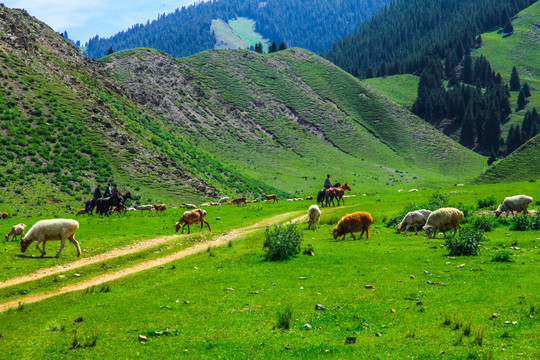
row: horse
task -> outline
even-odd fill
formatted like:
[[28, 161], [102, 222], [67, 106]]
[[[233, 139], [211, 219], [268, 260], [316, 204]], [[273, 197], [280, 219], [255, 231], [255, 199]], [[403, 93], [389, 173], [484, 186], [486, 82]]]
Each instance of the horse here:
[[326, 189], [325, 195], [326, 205], [328, 208], [330, 201], [334, 207], [334, 201], [333, 203], [334, 198], [337, 198], [337, 206], [341, 205], [340, 204], [340, 200], [342, 200], [343, 201], [343, 205], [345, 205], [345, 202], [343, 198], [343, 197], [345, 190], [351, 191], [351, 189], [347, 182], [342, 185], [343, 186], [332, 187], [328, 189]]
[[116, 211], [120, 213], [120, 207], [124, 205], [125, 201], [128, 199], [134, 199], [128, 191], [123, 197], [118, 194], [109, 196], [111, 197], [102, 198], [98, 199], [97, 204], [97, 210], [98, 214], [102, 215], [104, 214], [108, 216], [110, 213], [111, 207], [116, 207]]
[[[317, 195], [317, 203], [322, 207], [324, 207], [324, 202], [326, 195], [326, 191], [329, 189], [323, 189], [319, 191]], [[342, 185], [338, 182], [333, 186], [335, 187], [339, 187]]]
[[98, 198], [93, 198], [91, 199], [86, 201], [85, 208], [85, 213], [88, 214], [93, 215], [92, 211], [93, 211], [97, 204]]

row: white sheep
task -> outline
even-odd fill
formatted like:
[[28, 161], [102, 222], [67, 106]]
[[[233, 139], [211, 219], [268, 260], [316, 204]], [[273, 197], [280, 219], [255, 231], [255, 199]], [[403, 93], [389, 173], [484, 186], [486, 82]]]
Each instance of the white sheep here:
[[185, 203], [181, 205], [181, 208], [194, 209], [198, 208], [197, 207], [196, 205], [192, 204], [187, 204]]
[[415, 235], [419, 234], [417, 228], [419, 225], [420, 227], [424, 226], [429, 216], [432, 212], [430, 210], [422, 209], [420, 210], [412, 211], [406, 214], [406, 215], [398, 226], [397, 231], [399, 233], [404, 230], [404, 235], [408, 231], [409, 227], [413, 226], [415, 231]]
[[464, 217], [464, 213], [455, 208], [442, 208], [437, 210], [436, 210], [430, 214], [426, 222], [426, 224], [423, 228], [428, 238], [435, 237], [438, 229], [442, 231], [446, 238], [445, 229], [449, 227], [454, 227], [454, 237], [456, 234], [458, 227], [461, 228], [460, 224]]
[[141, 205], [137, 207], [137, 210], [141, 211], [141, 212], [146, 210], [150, 212], [153, 208], [153, 205], [152, 204], [148, 204], [146, 205]]
[[14, 225], [8, 234], [6, 234], [5, 238], [5, 242], [9, 241], [9, 239], [12, 235], [13, 236], [13, 240], [15, 240], [17, 235], [19, 235], [21, 240], [23, 238], [25, 231], [27, 225], [20, 223], [21, 224]]
[[[76, 246], [78, 258], [81, 254], [81, 250], [79, 245], [74, 236], [79, 227], [79, 223], [75, 220], [69, 219], [52, 219], [48, 220], [39, 220], [20, 241], [20, 250], [24, 253], [32, 242], [36, 241], [36, 247], [41, 253], [42, 258], [45, 254], [45, 245], [47, 241], [61, 240], [60, 248], [55, 257], [59, 257], [65, 245], [65, 240], [67, 239]], [[40, 243], [43, 243], [43, 249], [38, 248]]]
[[230, 197], [223, 197], [219, 199], [218, 204], [219, 205], [220, 205], [224, 203], [226, 204], [228, 202], [229, 198]]
[[527, 209], [529, 204], [533, 201], [532, 197], [524, 195], [518, 195], [510, 197], [506, 197], [498, 207], [495, 212], [496, 217], [498, 217], [503, 213], [501, 212], [506, 212], [506, 217], [508, 217], [510, 212], [514, 215], [514, 211], [526, 213], [527, 215], [528, 211]]
[[128, 207], [130, 208], [126, 208], [126, 212], [135, 211], [137, 211], [137, 209], [133, 207]]
[[321, 213], [320, 208], [316, 205], [314, 204], [309, 207], [308, 212], [308, 217], [307, 221], [308, 225], [308, 229], [311, 229], [312, 225], [314, 230], [317, 228], [317, 225], [319, 221]]

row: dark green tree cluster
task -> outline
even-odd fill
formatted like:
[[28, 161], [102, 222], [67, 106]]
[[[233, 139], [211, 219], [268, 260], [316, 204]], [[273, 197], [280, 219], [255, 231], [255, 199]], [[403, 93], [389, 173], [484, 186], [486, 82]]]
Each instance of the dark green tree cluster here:
[[95, 59], [103, 57], [111, 46], [116, 51], [139, 47], [150, 47], [159, 49], [175, 57], [187, 56], [214, 47], [215, 37], [210, 28], [213, 19], [221, 19], [226, 21], [240, 17], [247, 17], [256, 21], [256, 31], [269, 39], [286, 39], [287, 44], [305, 48], [317, 53], [331, 48], [333, 42], [352, 32], [363, 21], [369, 18], [381, 8], [390, 2], [390, 0], [350, 0], [346, 1], [332, 0], [268, 0], [263, 2], [259, 0], [221, 0], [200, 2], [177, 10], [173, 13], [160, 15], [157, 20], [143, 24], [138, 24], [109, 38], [94, 37], [88, 41], [87, 55]]
[[[455, 67], [449, 71], [445, 71], [442, 60], [431, 60], [422, 73], [419, 81], [418, 96], [412, 107], [414, 113], [429, 122], [436, 125], [444, 120], [449, 128], [457, 129], [461, 128], [460, 143], [483, 154], [500, 151], [503, 144], [501, 137], [501, 126], [507, 119], [511, 112], [509, 99], [510, 94], [500, 75], [493, 72], [487, 59], [483, 57], [477, 58], [474, 62], [470, 56], [466, 56], [461, 67], [461, 80], [455, 73]], [[450, 73], [449, 90], [443, 84], [444, 77]], [[450, 64], [447, 59], [446, 64], [446, 70], [455, 63]]]
[[537, 135], [540, 131], [540, 117], [535, 107], [532, 111], [527, 111], [525, 115], [521, 126], [511, 126], [508, 135], [506, 143], [506, 153], [509, 154], [518, 148], [527, 141]]
[[528, 99], [531, 95], [530, 88], [528, 84], [529, 83], [524, 83], [524, 84], [520, 91], [518, 95], [517, 102], [517, 107], [516, 112], [524, 108], [528, 102]]
[[332, 50], [322, 55], [342, 68], [357, 76], [364, 77], [411, 73], [420, 75], [431, 57], [438, 58], [459, 63], [470, 50], [481, 45], [481, 39], [478, 34], [504, 27], [507, 21], [518, 12], [532, 4], [535, 0], [397, 0], [376, 14], [368, 21], [361, 24], [355, 32], [334, 43]]

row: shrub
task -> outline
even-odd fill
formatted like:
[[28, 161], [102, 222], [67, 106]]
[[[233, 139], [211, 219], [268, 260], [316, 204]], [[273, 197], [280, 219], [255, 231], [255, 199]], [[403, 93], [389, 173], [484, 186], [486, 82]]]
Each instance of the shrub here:
[[506, 250], [502, 249], [504, 250], [497, 251], [497, 253], [493, 256], [492, 261], [497, 262], [512, 262], [514, 261], [510, 252]]
[[491, 195], [486, 198], [477, 200], [478, 206], [478, 208], [486, 208], [491, 207], [497, 205], [497, 201], [493, 195]]
[[475, 228], [487, 232], [491, 231], [493, 227], [493, 218], [485, 216], [475, 217], [474, 216], [472, 220], [471, 221], [471, 225]]
[[536, 215], [538, 216], [533, 217], [530, 222], [530, 226], [531, 230], [540, 230], [540, 215]]
[[520, 231], [526, 231], [529, 226], [529, 220], [528, 216], [524, 214], [519, 214], [521, 215], [516, 216], [511, 219], [512, 224], [510, 228], [511, 230]]
[[494, 224], [498, 225], [502, 225], [506, 226], [511, 224], [511, 220], [509, 218], [505, 217], [499, 217], [494, 219]]
[[285, 260], [301, 252], [300, 245], [303, 240], [303, 235], [299, 227], [296, 223], [293, 223], [288, 225], [282, 226], [281, 225], [277, 226], [267, 227], [265, 233], [265, 240], [264, 247], [267, 251], [266, 256], [266, 260], [273, 261]]
[[423, 207], [432, 211], [436, 210], [440, 208], [443, 208], [448, 206], [448, 198], [442, 194], [436, 193], [432, 195], [428, 201]]
[[470, 256], [477, 255], [480, 251], [480, 246], [481, 242], [485, 240], [485, 235], [484, 237], [483, 231], [476, 229], [473, 227], [463, 227], [460, 232], [459, 236], [455, 237], [451, 237], [447, 238], [446, 242], [446, 246], [449, 251], [449, 255], [456, 256]]
[[292, 318], [293, 311], [290, 305], [288, 305], [282, 310], [278, 310], [277, 315], [277, 321], [275, 327], [275, 328], [280, 329], [286, 330], [290, 329], [290, 325]]

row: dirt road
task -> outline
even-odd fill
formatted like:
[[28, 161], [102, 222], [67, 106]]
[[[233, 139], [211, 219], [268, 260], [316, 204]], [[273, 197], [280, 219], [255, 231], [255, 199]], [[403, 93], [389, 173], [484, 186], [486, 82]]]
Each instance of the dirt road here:
[[[266, 226], [278, 223], [302, 212], [291, 212], [272, 217], [246, 227], [234, 230], [228, 233], [219, 236], [213, 240], [197, 244], [188, 248], [163, 257], [143, 262], [130, 267], [113, 272], [99, 275], [77, 283], [68, 285], [58, 289], [45, 293], [27, 296], [11, 300], [7, 302], [0, 304], [0, 312], [19, 306], [20, 303], [28, 304], [52, 297], [58, 295], [74, 291], [81, 290], [143, 271], [148, 269], [166, 264], [205, 250], [210, 246], [211, 247], [224, 244], [241, 236], [260, 229]], [[157, 244], [164, 243], [179, 236], [168, 236], [145, 241], [127, 247], [116, 249], [94, 257], [78, 260], [72, 263], [50, 268], [42, 269], [33, 274], [8, 280], [0, 284], [0, 288], [38, 279], [47, 276], [63, 272], [128, 254], [139, 252]], [[305, 220], [307, 216], [303, 215], [294, 219], [295, 222]]]

